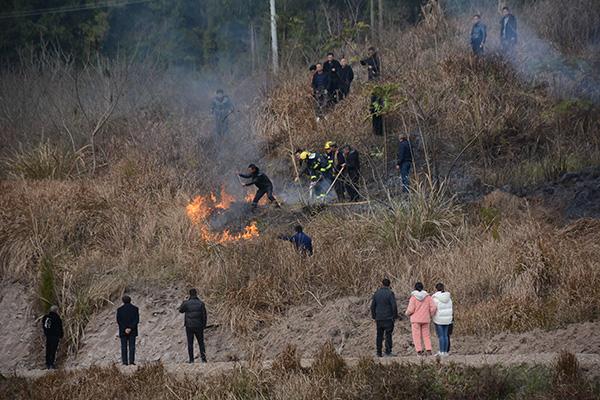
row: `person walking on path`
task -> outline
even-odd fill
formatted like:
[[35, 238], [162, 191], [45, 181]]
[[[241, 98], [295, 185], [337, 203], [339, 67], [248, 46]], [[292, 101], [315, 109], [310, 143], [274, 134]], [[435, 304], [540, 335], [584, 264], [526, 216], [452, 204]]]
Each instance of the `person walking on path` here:
[[207, 325], [207, 314], [205, 304], [199, 299], [196, 288], [189, 289], [189, 296], [188, 300], [184, 301], [179, 308], [179, 312], [185, 314], [184, 323], [186, 332], [189, 363], [194, 363], [194, 336], [199, 344], [201, 361], [205, 363], [207, 362], [204, 338], [204, 331]]
[[50, 308], [48, 313], [42, 319], [43, 330], [46, 340], [46, 369], [56, 369], [55, 363], [56, 361], [56, 355], [59, 343], [64, 334], [62, 320], [58, 313], [59, 307], [53, 304]]
[[423, 346], [427, 355], [432, 355], [432, 348], [430, 336], [430, 323], [431, 317], [436, 311], [436, 307], [430, 295], [424, 289], [424, 285], [420, 282], [415, 283], [415, 289], [412, 293], [405, 314], [410, 317], [412, 336], [417, 354], [424, 355]]
[[131, 297], [126, 295], [122, 297], [123, 305], [117, 309], [116, 317], [119, 330], [119, 336], [121, 344], [121, 356], [123, 365], [135, 365], [136, 338], [138, 335], [139, 313], [139, 309], [131, 303]]
[[409, 192], [410, 178], [410, 171], [412, 164], [412, 150], [410, 142], [407, 134], [400, 134], [397, 155], [396, 169], [400, 172], [402, 184], [402, 190], [405, 194]]
[[444, 285], [441, 283], [436, 284], [436, 291], [432, 296], [432, 298], [436, 307], [436, 312], [432, 319], [434, 323], [439, 342], [439, 351], [438, 355], [443, 356], [447, 356], [449, 352], [449, 328], [453, 321], [453, 307], [451, 297], [449, 292], [445, 291]]
[[396, 356], [392, 353], [393, 341], [394, 320], [398, 319], [398, 313], [395, 295], [390, 287], [390, 280], [386, 278], [382, 282], [382, 287], [377, 290], [373, 295], [370, 308], [372, 318], [375, 322], [376, 326], [376, 353], [378, 357], [382, 357], [382, 350], [385, 337], [385, 356], [388, 357]]

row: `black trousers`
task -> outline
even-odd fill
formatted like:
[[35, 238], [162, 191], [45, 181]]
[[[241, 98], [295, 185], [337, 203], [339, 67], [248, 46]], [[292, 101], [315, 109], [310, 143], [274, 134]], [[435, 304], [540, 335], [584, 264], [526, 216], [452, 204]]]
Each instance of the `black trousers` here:
[[56, 355], [60, 338], [56, 336], [46, 336], [46, 367], [54, 367], [56, 359]]
[[206, 361], [205, 345], [204, 340], [204, 328], [192, 328], [186, 327], [187, 344], [188, 348], [189, 361], [194, 363], [194, 336], [198, 343], [200, 351], [201, 360]]
[[121, 353], [122, 361], [123, 365], [129, 365], [135, 363], [135, 350], [136, 336], [128, 335], [130, 336], [124, 336], [120, 337], [121, 345]]
[[268, 188], [262, 189], [258, 189], [252, 202], [252, 204], [255, 208], [257, 206], [262, 197], [266, 194], [270, 202], [275, 202], [276, 200], [273, 194], [273, 188], [274, 187], [270, 186]]
[[345, 180], [345, 189], [351, 201], [358, 201], [360, 196], [357, 189], [358, 188], [359, 180], [359, 175], [357, 174], [354, 176], [347, 176]]
[[392, 337], [394, 328], [394, 320], [390, 319], [390, 320], [381, 320], [376, 321], [377, 332], [376, 341], [376, 346], [377, 354], [380, 355], [382, 354], [382, 350], [384, 339], [385, 337], [385, 353], [389, 355], [392, 351], [393, 343]]

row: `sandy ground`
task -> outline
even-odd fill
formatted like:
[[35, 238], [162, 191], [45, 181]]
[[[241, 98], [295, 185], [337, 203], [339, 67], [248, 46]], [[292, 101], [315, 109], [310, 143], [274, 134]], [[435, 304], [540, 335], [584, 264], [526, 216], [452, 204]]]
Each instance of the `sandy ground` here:
[[[225, 325], [206, 331], [207, 356], [211, 364], [250, 359], [250, 352], [261, 355], [266, 360], [272, 359], [288, 344], [294, 344], [303, 358], [310, 359], [325, 341], [331, 340], [340, 354], [349, 359], [374, 355], [374, 323], [369, 319], [369, 298], [347, 297], [322, 305], [316, 304], [292, 308], [285, 315], [251, 339], [244, 340], [234, 336]], [[504, 364], [513, 360], [533, 361], [545, 354], [555, 354], [563, 350], [584, 355], [600, 355], [600, 321], [568, 325], [563, 329], [548, 331], [537, 330], [521, 334], [502, 333], [494, 336], [452, 336], [452, 357], [464, 357], [466, 361], [490, 357], [491, 360], [501, 359]], [[140, 322], [137, 346], [137, 362], [141, 364], [158, 361], [175, 365], [187, 361], [186, 342], [182, 315], [176, 310], [182, 300], [182, 290], [174, 288], [158, 291], [160, 295], [141, 292], [130, 293], [135, 303], [140, 309]], [[0, 327], [0, 349], [5, 356], [0, 358], [0, 371], [5, 372], [40, 368], [43, 364], [38, 322], [28, 306], [31, 302], [23, 301], [25, 288], [17, 284], [0, 284], [0, 316], [4, 322]], [[106, 365], [119, 362], [120, 354], [115, 315], [117, 304], [94, 315], [87, 326], [80, 351], [64, 360], [61, 365], [68, 368], [78, 368], [93, 365]], [[408, 321], [402, 320], [396, 324], [394, 335], [394, 351], [400, 356], [409, 360], [414, 355]], [[222, 322], [212, 320], [209, 307], [209, 323]], [[433, 335], [434, 352], [438, 341]]]

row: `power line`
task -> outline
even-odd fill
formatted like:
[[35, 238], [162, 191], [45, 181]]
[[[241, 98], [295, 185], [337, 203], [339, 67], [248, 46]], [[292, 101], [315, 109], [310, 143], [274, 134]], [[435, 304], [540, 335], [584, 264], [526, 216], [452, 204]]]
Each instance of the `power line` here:
[[107, 1], [102, 3], [77, 5], [71, 6], [54, 7], [41, 9], [18, 11], [0, 14], [0, 20], [4, 19], [17, 18], [50, 14], [65, 13], [75, 12], [89, 10], [104, 8], [110, 8], [122, 6], [126, 6], [135, 4], [148, 3], [155, 0], [127, 0], [125, 1]]

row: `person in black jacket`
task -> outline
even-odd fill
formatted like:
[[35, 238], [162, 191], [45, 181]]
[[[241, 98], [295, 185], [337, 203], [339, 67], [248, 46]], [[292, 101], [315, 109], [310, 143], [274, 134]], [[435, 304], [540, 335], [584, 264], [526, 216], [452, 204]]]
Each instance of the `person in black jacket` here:
[[135, 360], [136, 338], [138, 335], [139, 313], [139, 309], [131, 303], [131, 298], [125, 294], [122, 298], [123, 305], [117, 309], [116, 317], [119, 329], [119, 336], [121, 344], [121, 356], [123, 365], [135, 365]]
[[344, 145], [340, 154], [340, 161], [342, 170], [343, 180], [345, 191], [348, 195], [351, 201], [357, 201], [359, 198], [358, 188], [360, 175], [360, 164], [359, 153], [349, 145]]
[[334, 53], [331, 52], [327, 54], [327, 60], [323, 64], [323, 68], [324, 72], [328, 74], [330, 78], [329, 86], [328, 91], [329, 89], [330, 100], [336, 103], [339, 99], [339, 92], [341, 84], [340, 79], [339, 73], [342, 67], [339, 61], [335, 59]]
[[247, 186], [255, 185], [258, 189], [252, 202], [252, 210], [256, 209], [261, 198], [266, 194], [270, 202], [275, 204], [276, 207], [279, 208], [279, 204], [273, 194], [273, 186], [271, 181], [268, 176], [261, 172], [258, 167], [254, 164], [250, 164], [248, 167], [248, 174], [239, 174], [240, 177], [246, 179], [251, 179], [251, 181], [242, 185]]
[[376, 323], [377, 332], [376, 341], [376, 346], [377, 356], [381, 358], [384, 338], [385, 335], [385, 356], [395, 356], [392, 352], [393, 343], [392, 338], [394, 327], [394, 322], [398, 317], [397, 305], [395, 295], [390, 288], [390, 282], [387, 278], [382, 281], [383, 286], [374, 293], [371, 304], [371, 314], [372, 318]]
[[367, 66], [368, 72], [368, 80], [371, 81], [377, 80], [381, 74], [381, 63], [378, 55], [374, 47], [369, 47], [368, 52], [368, 57], [360, 61], [360, 65]]
[[346, 58], [341, 58], [340, 63], [341, 67], [337, 74], [339, 78], [340, 86], [338, 91], [340, 100], [348, 96], [352, 82], [354, 78], [353, 68], [348, 63]]
[[500, 21], [500, 35], [501, 43], [503, 51], [507, 56], [512, 57], [514, 53], [514, 51], [517, 41], [517, 22], [516, 18], [510, 11], [509, 7], [506, 6], [502, 8], [503, 16]]
[[402, 187], [403, 192], [408, 193], [410, 180], [409, 177], [412, 164], [412, 150], [410, 142], [408, 139], [408, 135], [404, 134], [399, 134], [399, 143], [397, 155], [396, 169], [400, 172], [402, 183], [403, 189]]
[[49, 313], [42, 318], [43, 331], [46, 339], [46, 369], [56, 369], [55, 363], [56, 361], [56, 355], [59, 343], [64, 334], [62, 320], [58, 314], [58, 306], [52, 305], [49, 310]]
[[199, 344], [201, 360], [204, 364], [207, 362], [205, 349], [204, 336], [204, 330], [207, 325], [207, 314], [205, 305], [198, 297], [197, 290], [193, 287], [189, 292], [189, 296], [188, 300], [184, 301], [179, 308], [179, 312], [185, 314], [184, 322], [186, 333], [189, 359], [189, 363], [194, 363], [194, 336]]
[[487, 29], [485, 24], [481, 21], [481, 17], [479, 14], [475, 14], [472, 19], [473, 23], [471, 31], [470, 40], [471, 45], [474, 56], [482, 56], [484, 52], [484, 48], [487, 37]]

